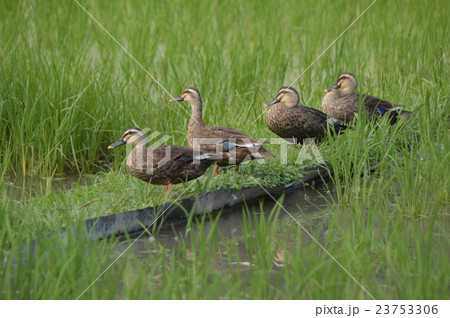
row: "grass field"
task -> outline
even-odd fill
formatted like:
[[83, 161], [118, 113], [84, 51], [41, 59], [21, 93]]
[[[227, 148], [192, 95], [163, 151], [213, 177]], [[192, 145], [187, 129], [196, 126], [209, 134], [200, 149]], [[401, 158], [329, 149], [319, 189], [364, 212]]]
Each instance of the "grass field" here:
[[[74, 1], [0, 1], [0, 250], [9, 253], [0, 270], [1, 299], [75, 299], [145, 299], [322, 299], [449, 299], [449, 242], [449, 77], [448, 1], [377, 1], [340, 37], [373, 1], [183, 1], [79, 1], [136, 59], [162, 85], [160, 86], [116, 44]], [[157, 204], [165, 188], [146, 184], [129, 176], [124, 169], [125, 149], [106, 150], [127, 128], [138, 126], [169, 136], [168, 144], [187, 145], [186, 134], [191, 109], [186, 103], [168, 103], [188, 86], [196, 86], [202, 91], [206, 124], [231, 126], [256, 137], [275, 137], [265, 125], [262, 105], [273, 98], [280, 86], [292, 84], [300, 92], [302, 104], [320, 109], [324, 89], [333, 84], [340, 72], [353, 72], [359, 80], [358, 90], [396, 102], [417, 113], [416, 117], [390, 127], [385, 120], [376, 125], [360, 120], [348, 134], [328, 139], [317, 147], [335, 172], [330, 185], [337, 195], [324, 210], [313, 217], [303, 217], [301, 205], [293, 214], [368, 292], [356, 284], [319, 246], [307, 238], [303, 230], [279, 208], [268, 214], [244, 209], [242, 231], [233, 238], [224, 238], [218, 226], [220, 215], [189, 220], [177, 248], [167, 249], [156, 240], [154, 249], [142, 258], [129, 250], [92, 287], [88, 288], [117, 256], [123, 243], [113, 239], [97, 243], [82, 242], [70, 236], [65, 241], [54, 235], [31, 250], [19, 251], [32, 240], [73, 224], [80, 228], [84, 219]], [[211, 170], [198, 181], [173, 187], [176, 195], [189, 196], [212, 189], [262, 184], [267, 186], [292, 180], [313, 163], [293, 165], [299, 149], [290, 150], [288, 166], [272, 159], [264, 166], [254, 162], [243, 167], [237, 176], [231, 170], [211, 179]], [[6, 176], [54, 177], [95, 174], [89, 185], [75, 184], [72, 189], [50, 191], [45, 187], [36, 195], [18, 200], [9, 197]], [[218, 260], [227, 254], [232, 261], [239, 261], [237, 242], [244, 247], [253, 266], [244, 269], [234, 265], [218, 269]], [[275, 268], [272, 261], [280, 248], [285, 252], [285, 266]], [[267, 149], [279, 155], [280, 145], [268, 145]], [[77, 208], [95, 198], [100, 200], [85, 208]]]

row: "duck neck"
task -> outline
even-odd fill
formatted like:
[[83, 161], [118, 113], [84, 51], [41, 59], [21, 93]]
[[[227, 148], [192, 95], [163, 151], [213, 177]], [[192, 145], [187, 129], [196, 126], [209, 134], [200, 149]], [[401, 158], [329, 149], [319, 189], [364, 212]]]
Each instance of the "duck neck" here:
[[339, 95], [348, 95], [353, 94], [355, 89], [353, 88], [350, 87], [346, 88], [342, 88], [338, 90], [335, 90], [339, 92]]
[[190, 125], [194, 125], [205, 126], [205, 124], [202, 117], [202, 104], [201, 100], [198, 100], [191, 104], [192, 108], [192, 115], [190, 121]]
[[135, 144], [134, 150], [135, 149], [146, 149], [148, 146], [148, 142], [146, 138], [144, 137], [142, 138], [138, 141]]
[[[283, 106], [291, 107], [298, 106], [299, 102], [297, 101], [298, 102], [293, 102], [283, 103], [283, 104], [281, 103], [278, 105]], [[277, 106], [276, 104], [275, 106]]]
[[142, 138], [137, 141], [132, 144], [134, 144], [134, 148], [133, 149], [129, 154], [126, 163], [127, 168], [130, 172], [135, 170], [142, 171], [146, 165], [147, 151], [147, 147], [148, 143], [146, 138], [144, 136], [142, 140]]

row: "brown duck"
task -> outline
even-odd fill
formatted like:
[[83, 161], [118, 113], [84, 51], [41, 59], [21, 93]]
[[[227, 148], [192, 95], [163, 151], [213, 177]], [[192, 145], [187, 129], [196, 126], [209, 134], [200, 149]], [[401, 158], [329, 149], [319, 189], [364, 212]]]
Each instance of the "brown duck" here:
[[342, 73], [339, 76], [335, 84], [323, 91], [327, 92], [322, 103], [322, 111], [328, 115], [342, 121], [347, 122], [352, 121], [358, 111], [359, 100], [362, 99], [362, 104], [367, 114], [367, 118], [371, 118], [373, 116], [381, 116], [387, 114], [390, 118], [390, 123], [394, 124], [397, 120], [399, 116], [405, 118], [414, 114], [410, 112], [402, 110], [404, 106], [396, 104], [368, 95], [356, 93], [357, 81], [354, 75], [350, 73]]
[[216, 162], [214, 173], [217, 173], [219, 166], [237, 165], [235, 171], [238, 171], [240, 163], [248, 160], [268, 158], [275, 158], [275, 156], [262, 147], [262, 144], [267, 142], [255, 139], [240, 131], [229, 127], [218, 126], [212, 127], [207, 126], [203, 120], [202, 115], [202, 101], [200, 92], [197, 88], [191, 87], [184, 90], [180, 96], [170, 100], [170, 102], [176, 102], [185, 101], [191, 105], [192, 109], [192, 115], [189, 124], [187, 139], [190, 147], [199, 148], [215, 148], [217, 144], [223, 143], [224, 141], [232, 145], [235, 148], [229, 152], [229, 157], [225, 159]]
[[173, 185], [179, 183], [197, 178], [204, 174], [207, 169], [216, 161], [222, 159], [227, 156], [227, 153], [210, 153], [197, 149], [171, 145], [164, 145], [148, 148], [148, 143], [144, 133], [140, 128], [129, 128], [122, 136], [119, 140], [108, 147], [110, 149], [126, 144], [131, 144], [135, 145], [134, 149], [129, 153], [126, 163], [127, 170], [135, 177], [143, 181], [158, 185], [167, 185], [166, 193], [168, 193]]
[[345, 131], [346, 127], [343, 123], [333, 118], [328, 118], [326, 114], [314, 108], [299, 105], [299, 94], [293, 87], [281, 87], [278, 92], [276, 98], [264, 105], [264, 107], [273, 106], [267, 111], [266, 118], [266, 123], [269, 129], [279, 136], [294, 143], [303, 144], [304, 140], [308, 138], [321, 138], [325, 136], [327, 127], [336, 133], [341, 133]]

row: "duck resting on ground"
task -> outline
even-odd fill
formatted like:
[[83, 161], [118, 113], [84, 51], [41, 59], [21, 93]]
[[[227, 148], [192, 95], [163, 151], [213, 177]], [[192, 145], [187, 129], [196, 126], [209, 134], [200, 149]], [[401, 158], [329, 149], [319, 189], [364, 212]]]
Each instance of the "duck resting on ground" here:
[[[229, 155], [226, 153], [214, 153], [214, 149], [210, 152], [203, 150], [171, 145], [165, 145], [149, 148], [147, 140], [143, 131], [138, 128], [131, 128], [126, 130], [120, 139], [107, 148], [110, 149], [126, 144], [131, 144], [135, 145], [134, 149], [129, 153], [126, 163], [127, 170], [135, 177], [143, 181], [158, 185], [167, 185], [166, 193], [170, 193], [172, 185], [197, 178], [204, 174], [209, 167], [215, 162]], [[226, 143], [226, 147], [231, 146]]]
[[281, 87], [278, 92], [275, 98], [263, 106], [266, 107], [273, 106], [267, 111], [266, 118], [266, 123], [269, 129], [277, 135], [294, 143], [303, 144], [304, 140], [308, 138], [316, 138], [320, 139], [325, 136], [327, 127], [333, 132], [338, 133], [343, 133], [347, 127], [343, 123], [333, 118], [328, 118], [326, 114], [319, 110], [310, 107], [299, 105], [299, 94], [293, 87]]
[[358, 114], [358, 106], [361, 100], [363, 107], [367, 114], [367, 118], [371, 118], [373, 116], [381, 116], [387, 114], [390, 118], [390, 123], [393, 124], [397, 121], [399, 116], [405, 118], [415, 114], [402, 110], [403, 106], [386, 101], [370, 95], [360, 94], [355, 92], [357, 85], [356, 77], [350, 73], [343, 73], [338, 76], [337, 82], [323, 92], [327, 93], [324, 98], [322, 104], [322, 111], [328, 115], [344, 122], [349, 122], [353, 120], [357, 112]]
[[229, 157], [216, 162], [214, 169], [214, 174], [216, 174], [219, 166], [223, 166], [236, 165], [235, 171], [238, 171], [240, 163], [248, 160], [270, 158], [276, 158], [274, 155], [262, 147], [262, 144], [268, 142], [255, 139], [240, 131], [229, 127], [219, 126], [211, 127], [206, 125], [202, 116], [202, 101], [200, 92], [197, 88], [191, 87], [184, 90], [181, 95], [170, 100], [170, 102], [176, 102], [185, 101], [191, 105], [192, 109], [192, 115], [189, 124], [187, 137], [189, 146], [196, 148], [214, 148], [216, 145], [226, 141], [234, 145], [233, 151], [229, 152]]

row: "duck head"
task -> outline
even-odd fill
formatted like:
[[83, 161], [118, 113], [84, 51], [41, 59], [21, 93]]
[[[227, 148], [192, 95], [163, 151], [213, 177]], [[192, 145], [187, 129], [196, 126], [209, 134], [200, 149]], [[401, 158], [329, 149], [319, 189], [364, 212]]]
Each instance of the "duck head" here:
[[121, 138], [116, 142], [107, 147], [109, 148], [107, 149], [112, 149], [125, 144], [135, 144], [135, 145], [141, 142], [146, 140], [145, 134], [144, 133], [140, 128], [134, 127], [136, 128], [131, 128], [125, 131]]
[[297, 91], [294, 88], [290, 87], [281, 87], [278, 92], [276, 98], [265, 104], [264, 107], [267, 107], [280, 102], [284, 104], [294, 105], [298, 105], [299, 101], [299, 95]]
[[357, 86], [357, 81], [354, 75], [350, 73], [343, 73], [339, 75], [337, 81], [335, 81], [337, 82], [323, 92], [327, 93], [335, 89], [339, 89], [344, 92], [349, 93], [353, 93], [355, 90]]
[[201, 104], [202, 101], [200, 92], [197, 88], [193, 87], [189, 87], [183, 91], [181, 95], [177, 97], [170, 100], [170, 102], [176, 102], [185, 101], [192, 105], [199, 104]]

